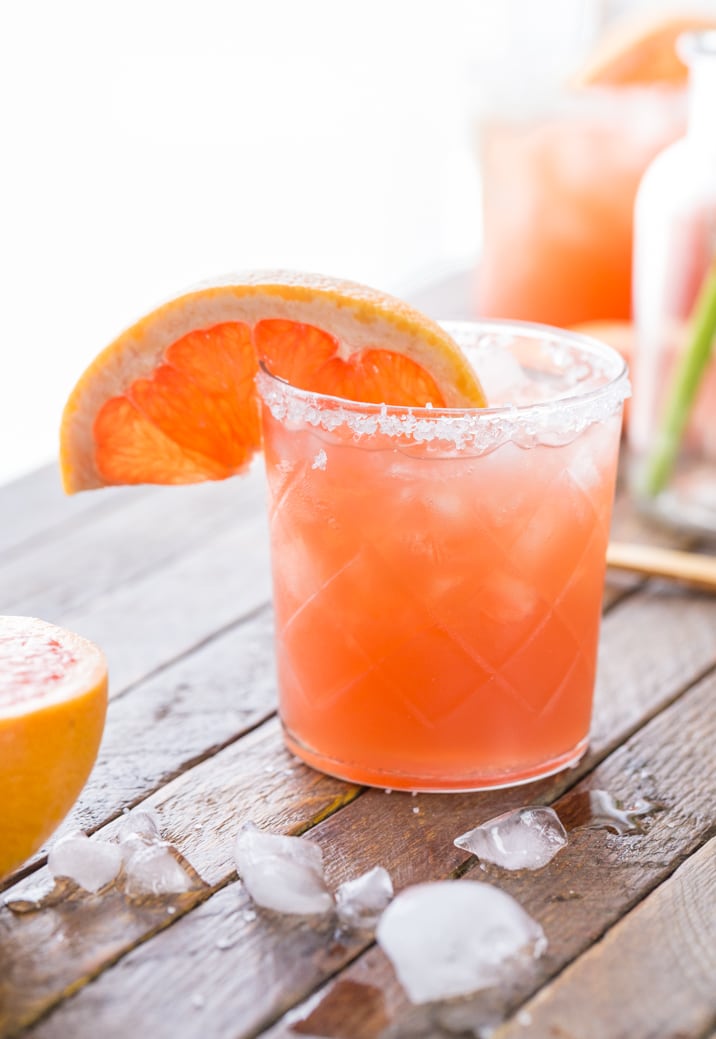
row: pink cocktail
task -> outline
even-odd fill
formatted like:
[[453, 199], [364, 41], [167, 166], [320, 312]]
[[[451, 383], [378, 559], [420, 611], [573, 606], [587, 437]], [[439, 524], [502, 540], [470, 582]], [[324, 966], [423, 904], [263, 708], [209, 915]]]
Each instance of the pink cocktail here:
[[626, 378], [622, 360], [606, 346], [547, 328], [493, 323], [458, 326], [453, 331], [470, 352], [494, 407], [464, 412], [363, 405], [297, 390], [265, 373], [260, 374], [266, 466], [268, 475], [281, 716], [289, 748], [315, 767], [355, 782], [409, 789], [474, 789], [524, 782], [571, 764], [585, 751], [590, 723], [605, 562]]

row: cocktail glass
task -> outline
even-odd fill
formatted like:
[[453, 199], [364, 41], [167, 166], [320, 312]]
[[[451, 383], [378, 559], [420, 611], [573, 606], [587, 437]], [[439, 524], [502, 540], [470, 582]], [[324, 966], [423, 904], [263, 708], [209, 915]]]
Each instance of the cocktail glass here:
[[592, 705], [607, 542], [614, 489], [622, 408], [629, 387], [622, 359], [608, 347], [587, 338], [536, 325], [484, 321], [446, 326], [472, 358], [493, 407], [463, 411], [360, 404], [295, 389], [264, 370], [259, 375], [269, 499], [280, 711], [287, 746], [311, 766], [353, 782], [413, 790], [473, 790], [527, 782], [575, 763], [586, 749]]

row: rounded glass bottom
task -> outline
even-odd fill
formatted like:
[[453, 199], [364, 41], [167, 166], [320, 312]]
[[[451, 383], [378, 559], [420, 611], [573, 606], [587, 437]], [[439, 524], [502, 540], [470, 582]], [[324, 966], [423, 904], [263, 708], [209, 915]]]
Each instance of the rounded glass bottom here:
[[470, 773], [450, 774], [446, 772], [435, 772], [428, 774], [408, 773], [375, 768], [356, 762], [350, 762], [334, 759], [307, 746], [283, 725], [283, 733], [286, 746], [296, 756], [314, 769], [341, 780], [361, 785], [386, 789], [426, 793], [473, 792], [513, 787], [533, 782], [577, 765], [587, 749], [588, 741], [586, 737], [575, 746], [563, 754], [543, 762], [509, 770], [502, 769], [492, 773], [483, 768]]
[[665, 487], [653, 496], [644, 491], [644, 470], [646, 463], [644, 458], [633, 456], [631, 463], [631, 485], [636, 504], [642, 514], [672, 529], [690, 532], [698, 535], [713, 536], [716, 532], [716, 464], [713, 459], [688, 457], [680, 458]]

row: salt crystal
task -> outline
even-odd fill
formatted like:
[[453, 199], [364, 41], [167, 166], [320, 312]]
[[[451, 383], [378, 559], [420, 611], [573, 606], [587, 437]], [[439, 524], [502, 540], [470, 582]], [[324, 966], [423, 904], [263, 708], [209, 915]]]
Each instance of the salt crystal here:
[[377, 866], [358, 877], [340, 884], [336, 892], [336, 902], [338, 915], [341, 922], [348, 926], [360, 928], [374, 928], [380, 915], [385, 909], [393, 897], [393, 887], [391, 877], [385, 868]]
[[500, 815], [454, 839], [455, 845], [474, 854], [483, 861], [487, 861], [508, 870], [527, 869], [538, 869], [546, 865], [567, 842], [566, 830], [552, 808], [537, 806], [520, 808]]
[[235, 860], [239, 874], [253, 900], [259, 905], [279, 912], [297, 914], [315, 914], [328, 912], [334, 904], [326, 885], [323, 872], [322, 851], [318, 845], [304, 838], [262, 832], [252, 823], [246, 823], [238, 834], [235, 847]]
[[122, 853], [117, 845], [106, 841], [92, 840], [83, 832], [78, 830], [69, 833], [57, 841], [50, 850], [48, 857], [48, 869], [55, 878], [64, 877], [70, 879], [87, 891], [94, 893], [111, 883], [119, 873], [122, 863]]
[[138, 897], [146, 895], [163, 895], [178, 894], [191, 890], [194, 886], [192, 879], [177, 858], [175, 851], [169, 843], [164, 841], [139, 847], [125, 861], [125, 891], [131, 897]]
[[314, 458], [311, 468], [314, 470], [325, 470], [327, 463], [327, 455], [324, 449], [319, 450]]
[[511, 896], [493, 886], [478, 881], [460, 880], [419, 884], [403, 890], [389, 905], [379, 920], [376, 937], [392, 964], [411, 1001], [421, 1003], [464, 995], [499, 984], [516, 966], [520, 957], [542, 955], [547, 943], [542, 929]]

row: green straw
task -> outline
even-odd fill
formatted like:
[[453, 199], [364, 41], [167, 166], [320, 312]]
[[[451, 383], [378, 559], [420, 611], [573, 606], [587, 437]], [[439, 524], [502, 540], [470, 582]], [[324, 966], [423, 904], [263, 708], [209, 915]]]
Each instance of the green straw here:
[[716, 328], [716, 259], [714, 259], [706, 273], [694, 307], [690, 337], [687, 347], [680, 358], [655, 444], [647, 460], [643, 481], [644, 492], [651, 497], [658, 495], [665, 487], [675, 464], [681, 441], [699, 385], [711, 355]]

